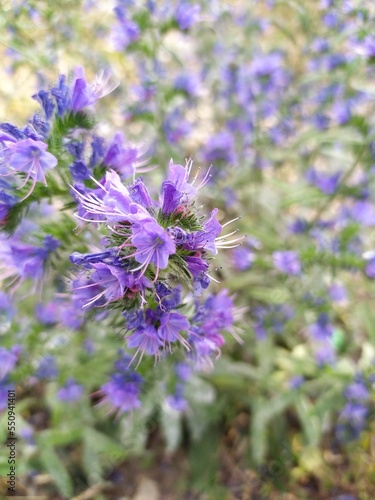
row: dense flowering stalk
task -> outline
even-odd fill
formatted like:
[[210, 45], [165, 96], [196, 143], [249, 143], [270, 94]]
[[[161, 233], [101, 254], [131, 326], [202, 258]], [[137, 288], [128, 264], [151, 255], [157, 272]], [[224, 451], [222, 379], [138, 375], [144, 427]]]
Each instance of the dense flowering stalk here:
[[[219, 353], [224, 340], [219, 333], [220, 329], [230, 327], [233, 322], [231, 300], [221, 295], [201, 306], [195, 305], [197, 312], [189, 319], [179, 311], [182, 304], [181, 289], [172, 283], [183, 282], [191, 294], [194, 290], [207, 288], [210, 281], [208, 273], [211, 257], [217, 253], [217, 247], [230, 247], [237, 244], [238, 238], [230, 239], [233, 232], [226, 237], [219, 237], [222, 227], [216, 218], [217, 210], [213, 210], [208, 218], [203, 216], [195, 209], [197, 192], [209, 180], [209, 172], [198, 182], [198, 172], [191, 181], [192, 160], [188, 160], [186, 167], [170, 162], [167, 178], [162, 184], [159, 200], [152, 199], [141, 177], [132, 184], [125, 186], [116, 172], [112, 170], [106, 173], [104, 180], [96, 183], [98, 189], [96, 194], [73, 188], [79, 206], [76, 217], [88, 222], [105, 222], [110, 231], [105, 251], [85, 255], [74, 253], [69, 259], [84, 272], [73, 282], [73, 289], [83, 308], [119, 306], [125, 311], [126, 328], [129, 333], [125, 338], [128, 348], [136, 350], [133, 359], [139, 355], [139, 363], [145, 354], [157, 359], [171, 353], [178, 342], [187, 352], [190, 358], [200, 362], [214, 352]], [[213, 319], [225, 300], [229, 316], [226, 321], [219, 321], [217, 326]], [[201, 324], [203, 315], [208, 313], [210, 307], [213, 316], [210, 322]]]
[[[32, 293], [39, 291], [34, 315], [45, 328], [61, 327], [79, 330], [88, 320], [121, 322], [126, 348], [131, 354], [123, 353], [110, 380], [100, 388], [103, 401], [123, 413], [141, 406], [141, 376], [134, 372], [145, 356], [158, 360], [174, 354], [197, 369], [212, 364], [212, 357], [219, 355], [224, 342], [223, 329], [230, 329], [234, 321], [232, 300], [225, 291], [200, 299], [212, 278], [209, 273], [212, 260], [220, 248], [232, 248], [238, 245], [237, 230], [221, 235], [223, 228], [237, 218], [222, 226], [217, 219], [218, 209], [205, 213], [198, 207], [197, 192], [211, 180], [211, 168], [202, 176], [199, 168], [193, 174], [193, 160], [187, 160], [185, 167], [171, 160], [157, 200], [151, 196], [142, 177], [135, 178], [137, 173], [149, 170], [137, 148], [128, 144], [123, 134], [118, 131], [110, 142], [94, 133], [91, 108], [97, 100], [113, 89], [107, 77], [98, 77], [93, 84], [88, 84], [82, 67], [77, 67], [70, 82], [61, 74], [57, 85], [47, 91], [41, 90], [34, 97], [43, 107], [44, 119], [37, 113], [22, 130], [9, 123], [0, 124], [0, 172], [1, 176], [0, 205], [1, 223], [11, 236], [0, 240], [1, 276], [13, 294], [26, 281], [33, 281]], [[71, 295], [60, 292], [47, 303], [42, 302], [43, 285], [52, 263], [60, 263], [60, 249], [63, 256], [69, 251], [72, 266]], [[46, 230], [33, 233], [39, 219], [59, 219], [54, 204], [62, 202], [74, 212], [79, 221], [78, 239], [66, 234], [51, 222], [46, 224]], [[53, 353], [42, 358], [34, 369], [35, 379], [44, 381], [56, 379], [60, 373]], [[71, 375], [56, 393], [59, 400], [67, 402], [77, 401], [83, 392], [81, 386]], [[15, 369], [17, 357], [12, 351], [3, 350], [2, 380]], [[178, 22], [187, 30], [195, 22], [197, 10], [193, 5], [186, 18], [178, 11]], [[93, 244], [84, 245], [80, 232], [91, 234]], [[118, 17], [123, 29], [127, 19], [118, 8]], [[103, 226], [108, 230], [106, 236], [99, 241]], [[66, 277], [70, 268], [67, 263], [62, 265]], [[183, 396], [178, 389], [175, 404]], [[24, 195], [24, 188], [29, 182], [31, 186]], [[23, 218], [27, 210], [31, 220]], [[88, 245], [92, 252], [82, 252]], [[18, 187], [18, 175], [23, 183]], [[74, 249], [77, 242], [81, 251]]]

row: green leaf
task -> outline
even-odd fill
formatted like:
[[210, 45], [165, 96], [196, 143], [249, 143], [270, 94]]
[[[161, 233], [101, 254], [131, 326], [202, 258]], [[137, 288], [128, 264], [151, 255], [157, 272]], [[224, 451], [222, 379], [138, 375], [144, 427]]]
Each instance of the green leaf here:
[[39, 432], [38, 439], [44, 447], [44, 443], [47, 447], [50, 446], [65, 446], [76, 442], [80, 440], [82, 435], [82, 428], [70, 428], [64, 429], [47, 429]]
[[321, 436], [322, 428], [321, 423], [321, 419], [315, 414], [314, 408], [306, 397], [300, 394], [295, 403], [296, 411], [303, 429], [304, 436], [308, 445], [314, 447], [318, 446]]
[[102, 479], [103, 475], [109, 472], [116, 466], [119, 461], [125, 457], [125, 449], [111, 438], [100, 432], [92, 428], [89, 427], [84, 430], [83, 437], [83, 456], [82, 458], [84, 469], [91, 485], [100, 482]]
[[190, 450], [189, 457], [191, 480], [191, 486], [195, 489], [207, 493], [217, 482], [216, 473], [217, 475], [218, 466], [217, 455], [211, 451], [218, 449], [220, 436], [217, 426], [210, 426], [204, 434], [199, 440], [192, 443]]
[[56, 486], [62, 495], [68, 498], [71, 498], [73, 494], [73, 486], [71, 478], [68, 473], [64, 465], [57, 454], [53, 447], [44, 442], [44, 439], [43, 442], [39, 443], [40, 455], [40, 460], [46, 472], [50, 474], [53, 479]]
[[357, 318], [361, 318], [363, 322], [370, 339], [375, 346], [375, 314], [373, 310], [367, 304], [358, 308], [359, 313]]
[[318, 418], [322, 420], [330, 412], [335, 411], [343, 406], [343, 392], [344, 384], [340, 384], [336, 382], [336, 383], [333, 387], [328, 389], [316, 399], [314, 406], [314, 414], [318, 416]]
[[231, 379], [240, 377], [246, 380], [258, 380], [260, 376], [256, 368], [244, 362], [236, 362], [232, 360], [225, 356], [222, 356], [215, 364], [215, 368], [211, 378], [215, 378], [215, 376], [219, 375], [226, 376]]
[[252, 411], [250, 434], [251, 438], [251, 457], [255, 465], [261, 465], [265, 460], [268, 449], [268, 437], [267, 428], [271, 420], [276, 417], [295, 401], [298, 396], [298, 391], [288, 391], [275, 396], [271, 399], [266, 399], [262, 397], [255, 398], [251, 401]]

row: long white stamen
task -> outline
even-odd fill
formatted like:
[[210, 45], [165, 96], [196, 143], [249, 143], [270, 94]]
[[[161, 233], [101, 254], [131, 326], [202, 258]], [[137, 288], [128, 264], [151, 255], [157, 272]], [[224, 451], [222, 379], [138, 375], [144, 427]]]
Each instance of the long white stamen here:
[[229, 221], [222, 225], [222, 229], [223, 228], [230, 224], [231, 223], [241, 219], [241, 216], [239, 216]]
[[91, 300], [85, 304], [83, 305], [82, 309], [86, 308], [87, 307], [95, 302], [104, 295], [107, 291], [106, 289], [98, 294]]
[[206, 273], [205, 272], [206, 276], [207, 276], [212, 280], [217, 283], [220, 284], [221, 282], [211, 276], [210, 274]]
[[108, 193], [108, 192], [103, 185], [99, 182], [92, 176], [90, 176], [90, 178], [93, 182], [97, 184], [99, 188], [100, 188], [107, 193]]
[[190, 176], [191, 171], [192, 169], [193, 163], [193, 159], [191, 158], [187, 161], [186, 166], [188, 176]]
[[228, 234], [217, 237], [215, 240], [216, 241], [227, 238], [233, 235], [234, 234], [235, 234], [240, 230], [238, 229], [235, 230]]
[[191, 183], [192, 187], [193, 186], [197, 179], [201, 169], [201, 167], [198, 167], [198, 169], [194, 177], [192, 182]]
[[236, 248], [243, 245], [241, 244], [243, 243], [237, 243], [239, 244], [229, 245], [224, 245], [226, 244], [219, 245], [215, 245], [217, 249], [227, 249]]
[[212, 166], [211, 165], [206, 173], [206, 174], [201, 182], [198, 186], [197, 189], [201, 189], [212, 177], [212, 175], [210, 175], [210, 172], [212, 168]]
[[[231, 240], [226, 241], [228, 240], [219, 241], [217, 246], [220, 245], [220, 246], [224, 246], [228, 244], [236, 243], [243, 240], [245, 237], [246, 236], [242, 236]], [[217, 241], [215, 238], [215, 242]]]

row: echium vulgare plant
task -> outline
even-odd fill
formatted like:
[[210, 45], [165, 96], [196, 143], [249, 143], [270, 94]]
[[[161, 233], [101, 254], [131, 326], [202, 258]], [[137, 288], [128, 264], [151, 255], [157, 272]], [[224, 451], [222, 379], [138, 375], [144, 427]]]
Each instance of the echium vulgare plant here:
[[[145, 371], [136, 373], [143, 358], [158, 360], [173, 355], [174, 372], [177, 377], [176, 394], [170, 397], [170, 404], [179, 410], [184, 409], [183, 386], [192, 370], [211, 365], [224, 343], [223, 330], [230, 330], [234, 322], [234, 305], [226, 290], [204, 297], [203, 292], [210, 285], [212, 261], [219, 248], [233, 248], [242, 239], [235, 236], [237, 229], [222, 232], [224, 226], [217, 219], [217, 208], [205, 214], [197, 202], [197, 193], [210, 179], [210, 169], [202, 176], [199, 168], [194, 172], [192, 159], [183, 166], [171, 160], [157, 200], [152, 197], [143, 179], [135, 174], [148, 170], [137, 148], [127, 145], [123, 135], [118, 132], [110, 142], [94, 133], [95, 122], [91, 107], [101, 97], [114, 89], [107, 78], [97, 78], [92, 85], [88, 83], [82, 68], [77, 68], [71, 81], [60, 75], [58, 84], [47, 91], [41, 90], [33, 97], [42, 105], [43, 115], [37, 112], [23, 129], [9, 123], [0, 124], [0, 221], [3, 231], [0, 243], [2, 277], [9, 293], [3, 300], [11, 300], [28, 281], [34, 284], [31, 289], [42, 298], [53, 285], [55, 297], [50, 301], [36, 305], [37, 319], [47, 325], [57, 324], [77, 331], [94, 320], [124, 333], [124, 343], [110, 379], [102, 382], [98, 392], [103, 402], [120, 412], [126, 412], [141, 406], [141, 389]], [[11, 361], [1, 373], [1, 381], [8, 380], [22, 356], [22, 350], [11, 346], [3, 352]], [[71, 376], [58, 394], [61, 400], [70, 400], [82, 394], [82, 389]], [[36, 372], [36, 377], [45, 372], [44, 365], [54, 368], [54, 360], [48, 356]], [[152, 370], [154, 360], [145, 367]]]

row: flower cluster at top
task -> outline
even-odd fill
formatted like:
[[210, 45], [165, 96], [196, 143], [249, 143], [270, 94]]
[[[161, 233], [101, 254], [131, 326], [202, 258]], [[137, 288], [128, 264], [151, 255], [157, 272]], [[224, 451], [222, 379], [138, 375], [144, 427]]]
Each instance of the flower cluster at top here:
[[[41, 90], [33, 97], [43, 106], [43, 117], [37, 112], [23, 129], [9, 123], [0, 124], [0, 221], [3, 232], [0, 239], [0, 276], [10, 294], [4, 298], [8, 308], [8, 316], [13, 316], [12, 296], [26, 282], [33, 282], [32, 293], [53, 290], [53, 300], [37, 304], [35, 310], [38, 321], [50, 327], [58, 325], [79, 331], [91, 319], [107, 321], [106, 327], [114, 329], [121, 324], [128, 352], [122, 357], [120, 374], [116, 372], [100, 390], [105, 402], [123, 412], [141, 406], [138, 398], [142, 376], [134, 372], [144, 356], [159, 359], [177, 351], [174, 359], [197, 369], [210, 365], [224, 343], [223, 330], [230, 329], [234, 322], [233, 303], [225, 289], [216, 295], [201, 298], [213, 278], [209, 274], [211, 263], [219, 248], [233, 248], [241, 238], [233, 237], [237, 229], [221, 236], [223, 227], [217, 219], [217, 208], [205, 214], [198, 205], [197, 193], [211, 178], [210, 169], [204, 174], [198, 169], [194, 172], [191, 158], [184, 166], [171, 161], [158, 197], [153, 197], [142, 177], [136, 178], [136, 173], [149, 171], [137, 148], [127, 144], [124, 135], [118, 131], [110, 142], [95, 134], [92, 107], [98, 99], [113, 89], [106, 78], [97, 78], [91, 85], [87, 82], [82, 68], [76, 68], [71, 82], [61, 75], [58, 84], [47, 91]], [[81, 393], [81, 386], [70, 376], [57, 395], [62, 400], [75, 400]], [[1, 377], [5, 379], [15, 367], [18, 357], [6, 350], [2, 355], [7, 361]], [[41, 380], [46, 372], [42, 361], [35, 374]], [[65, 294], [69, 273], [74, 275], [69, 292]], [[54, 357], [47, 357], [48, 379]], [[59, 370], [55, 367], [52, 376], [57, 376]]]
[[[85, 111], [99, 99], [113, 90], [114, 86], [110, 84], [108, 77], [97, 77], [93, 83], [89, 84], [86, 79], [83, 68], [76, 67], [72, 81], [68, 86], [65, 75], [60, 76], [57, 86], [53, 87], [48, 91], [41, 90], [32, 97], [42, 105], [44, 117], [39, 113], [35, 113], [26, 126], [21, 129], [9, 122], [0, 124], [0, 223], [5, 224], [8, 213], [14, 205], [27, 199], [33, 192], [37, 184], [42, 183], [47, 186], [48, 171], [54, 170], [57, 165], [63, 139], [67, 144], [67, 150], [73, 161], [70, 167], [71, 177], [81, 179], [88, 178], [90, 166], [94, 166], [100, 157], [111, 154], [111, 147], [104, 149], [104, 140], [93, 136], [92, 153], [89, 166], [83, 162], [83, 152], [85, 143], [72, 139], [72, 132], [81, 129], [89, 129], [93, 127], [92, 119]], [[60, 177], [67, 183], [66, 173], [59, 169]], [[117, 148], [121, 151], [121, 136], [117, 140]], [[38, 199], [39, 193], [31, 200]], [[59, 158], [61, 164], [63, 159]]]

